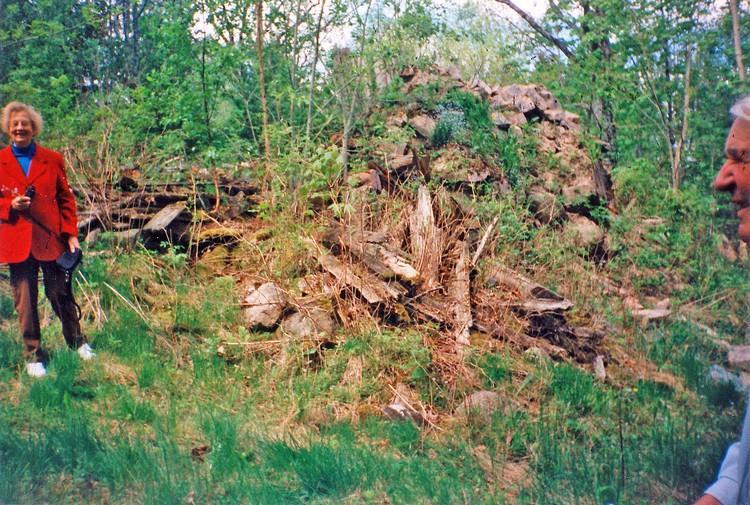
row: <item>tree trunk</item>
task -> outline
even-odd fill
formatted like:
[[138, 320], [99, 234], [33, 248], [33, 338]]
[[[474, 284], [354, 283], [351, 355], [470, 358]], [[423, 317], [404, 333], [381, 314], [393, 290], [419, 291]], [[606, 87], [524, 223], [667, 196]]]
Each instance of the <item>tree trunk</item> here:
[[268, 129], [268, 108], [266, 94], [265, 77], [265, 73], [263, 55], [263, 0], [256, 0], [256, 46], [258, 62], [258, 70], [260, 94], [262, 110], [262, 124], [266, 165], [266, 170], [268, 167], [271, 151], [269, 134]]
[[211, 117], [208, 93], [208, 86], [206, 72], [206, 35], [204, 32], [201, 47], [201, 78], [202, 94], [204, 113], [204, 117], [207, 139], [209, 146], [212, 146], [212, 135], [210, 123]]
[[345, 184], [348, 177], [349, 149], [348, 148], [350, 138], [351, 122], [351, 115], [345, 115], [342, 136], [342, 144], [340, 152], [342, 167], [342, 180]]
[[685, 141], [687, 137], [688, 129], [690, 90], [692, 62], [692, 47], [688, 46], [686, 53], [686, 67], [684, 79], [683, 116], [681, 131], [680, 136], [677, 141], [674, 150], [672, 170], [672, 186], [674, 190], [678, 190], [681, 183], [681, 178], [680, 165]]
[[308, 143], [310, 138], [312, 118], [313, 97], [316, 78], [317, 64], [319, 59], [320, 49], [320, 35], [326, 0], [322, 0], [320, 13], [319, 14], [316, 27], [315, 38], [314, 55], [312, 65], [310, 85], [308, 99], [307, 121], [306, 128], [306, 138], [305, 142]]
[[[600, 78], [595, 73], [592, 77], [592, 83], [597, 83], [594, 87], [590, 110], [601, 131], [601, 137], [607, 147], [604, 154], [608, 154], [615, 149], [616, 131], [612, 102], [601, 97], [600, 89], [607, 86], [607, 82], [602, 83], [598, 82], [607, 77]], [[601, 61], [608, 67], [611, 63], [612, 52], [609, 35], [603, 34], [595, 37], [590, 44], [591, 54], [600, 54]], [[589, 2], [590, 1], [580, 2], [585, 16], [581, 26], [581, 30], [585, 36], [589, 36], [594, 29], [585, 21], [586, 16], [593, 15], [599, 18], [604, 17], [604, 13]], [[606, 72], [601, 73], [605, 76]]]
[[729, 0], [729, 4], [732, 20], [733, 34], [734, 48], [738, 72], [741, 83], [746, 83], [746, 73], [743, 60], [743, 54], [741, 44], [738, 5], [738, 0]]

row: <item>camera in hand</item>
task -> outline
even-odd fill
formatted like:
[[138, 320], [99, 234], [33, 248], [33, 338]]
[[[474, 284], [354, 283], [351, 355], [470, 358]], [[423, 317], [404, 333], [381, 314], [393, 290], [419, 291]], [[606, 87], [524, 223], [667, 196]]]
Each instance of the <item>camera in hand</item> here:
[[29, 185], [26, 189], [24, 195], [25, 196], [31, 198], [33, 198], [35, 195], [35, 188], [33, 185]]

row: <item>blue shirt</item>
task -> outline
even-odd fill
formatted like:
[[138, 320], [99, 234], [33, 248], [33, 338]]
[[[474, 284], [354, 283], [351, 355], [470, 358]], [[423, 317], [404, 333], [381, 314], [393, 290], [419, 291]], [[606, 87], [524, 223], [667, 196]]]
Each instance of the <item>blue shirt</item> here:
[[15, 144], [11, 144], [11, 149], [13, 154], [18, 161], [22, 168], [25, 175], [28, 177], [32, 158], [34, 157], [36, 150], [36, 144], [32, 141], [28, 146], [24, 148], [16, 146]]

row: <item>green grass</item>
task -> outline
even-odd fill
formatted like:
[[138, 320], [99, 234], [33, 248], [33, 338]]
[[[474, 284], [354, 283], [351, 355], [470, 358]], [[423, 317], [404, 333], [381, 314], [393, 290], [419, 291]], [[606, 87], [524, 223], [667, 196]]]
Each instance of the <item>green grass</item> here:
[[[221, 277], [205, 284], [171, 262], [137, 252], [121, 262], [99, 256], [88, 265], [88, 297], [98, 297], [107, 319], [97, 328], [85, 321], [100, 356], [93, 363], [83, 363], [47, 328], [51, 353], [48, 378], [32, 380], [23, 375], [19, 343], [10, 320], [0, 334], [0, 503], [183, 503], [190, 498], [197, 503], [653, 503], [681, 503], [696, 497], [713, 476], [727, 444], [736, 436], [742, 410], [741, 397], [727, 387], [706, 381], [707, 364], [721, 359], [717, 349], [690, 323], [679, 322], [632, 331], [633, 351], [649, 358], [660, 371], [679, 377], [684, 390], [626, 376], [604, 384], [578, 365], [519, 356], [510, 351], [471, 353], [467, 365], [477, 380], [446, 384], [435, 364], [428, 328], [364, 330], [340, 334], [338, 344], [321, 352], [303, 342], [291, 342], [280, 352], [242, 354], [239, 348], [225, 360], [216, 353], [219, 342], [275, 338], [269, 335], [251, 334], [241, 327], [233, 280]], [[378, 412], [394, 395], [387, 383], [408, 386], [417, 401], [440, 415], [437, 429], [384, 419]], [[454, 415], [464, 396], [479, 388], [495, 391], [505, 399], [502, 408], [488, 417]], [[154, 307], [136, 297], [129, 285], [144, 287], [150, 282], [177, 287], [172, 296], [157, 298]], [[361, 363], [360, 379], [343, 380], [352, 363]], [[520, 481], [504, 477], [505, 467], [524, 468]], [[102, 283], [106, 281], [128, 300], [127, 304]], [[208, 447], [204, 455], [192, 456], [194, 448]]]

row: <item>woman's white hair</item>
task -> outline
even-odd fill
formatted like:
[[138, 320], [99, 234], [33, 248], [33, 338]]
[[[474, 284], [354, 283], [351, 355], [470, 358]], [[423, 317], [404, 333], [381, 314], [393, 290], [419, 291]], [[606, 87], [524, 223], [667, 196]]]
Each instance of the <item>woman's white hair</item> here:
[[730, 112], [734, 117], [750, 121], [750, 95], [744, 97], [738, 101], [731, 107]]
[[33, 136], [39, 135], [43, 129], [43, 120], [41, 114], [33, 107], [24, 103], [16, 101], [12, 101], [3, 108], [0, 117], [0, 126], [3, 132], [9, 135], [11, 114], [18, 112], [25, 112], [27, 113], [32, 124], [32, 132]]

